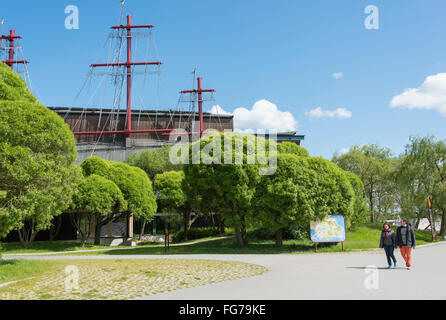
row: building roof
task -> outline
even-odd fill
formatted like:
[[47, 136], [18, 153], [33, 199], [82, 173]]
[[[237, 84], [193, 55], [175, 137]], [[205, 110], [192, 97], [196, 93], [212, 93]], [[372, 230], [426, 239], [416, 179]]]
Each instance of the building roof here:
[[[81, 113], [93, 115], [102, 113], [103, 114], [113, 113], [126, 114], [128, 111], [123, 109], [119, 110], [108, 109], [92, 108], [80, 108], [58, 107], [49, 107], [47, 108], [57, 113], [81, 114]], [[181, 116], [197, 114], [196, 112], [185, 111], [171, 110], [152, 110], [132, 109], [132, 114], [137, 114], [143, 116], [154, 116], [158, 115], [173, 116], [181, 115]], [[232, 119], [235, 117], [232, 115], [224, 114], [219, 114], [203, 113], [204, 117], [210, 117]]]

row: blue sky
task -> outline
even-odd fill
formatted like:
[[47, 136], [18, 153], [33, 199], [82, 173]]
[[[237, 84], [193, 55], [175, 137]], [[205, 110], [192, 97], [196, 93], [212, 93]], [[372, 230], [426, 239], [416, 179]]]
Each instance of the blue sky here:
[[[175, 106], [179, 90], [191, 88], [191, 70], [197, 67], [207, 86], [217, 89], [216, 99], [219, 106], [229, 113], [239, 108], [251, 109], [256, 102], [264, 99], [277, 106], [280, 111], [289, 112], [297, 120], [299, 133], [307, 136], [303, 145], [314, 155], [331, 159], [333, 153], [357, 144], [375, 143], [391, 148], [395, 154], [402, 152], [410, 135], [434, 134], [438, 139], [446, 139], [444, 124], [446, 119], [437, 109], [445, 107], [436, 105], [437, 110], [427, 110], [422, 101], [413, 109], [389, 107], [392, 99], [408, 88], [419, 88], [427, 77], [446, 72], [446, 2], [439, 0], [386, 0], [313, 0], [309, 1], [287, 0], [270, 1], [256, 0], [197, 0], [191, 1], [169, 0], [127, 0], [126, 13], [132, 14], [134, 24], [155, 24], [155, 37], [160, 61], [164, 61], [162, 79], [168, 101]], [[33, 81], [43, 102], [50, 106], [69, 106], [85, 80], [89, 64], [94, 61], [109, 32], [108, 27], [119, 22], [120, 6], [118, 0], [59, 0], [33, 1], [17, 0], [2, 4], [0, 16], [6, 19], [6, 29], [14, 28], [24, 38], [22, 42]], [[65, 30], [64, 23], [66, 16], [64, 10], [67, 5], [78, 5], [80, 16], [80, 30]], [[367, 30], [363, 24], [367, 16], [363, 11], [369, 4], [379, 7], [379, 30]], [[341, 107], [351, 113], [350, 118], [311, 118], [307, 113], [318, 108], [333, 112]], [[343, 72], [341, 79], [334, 79], [333, 74]], [[446, 89], [439, 79], [440, 91]], [[413, 98], [425, 99], [424, 95]]]

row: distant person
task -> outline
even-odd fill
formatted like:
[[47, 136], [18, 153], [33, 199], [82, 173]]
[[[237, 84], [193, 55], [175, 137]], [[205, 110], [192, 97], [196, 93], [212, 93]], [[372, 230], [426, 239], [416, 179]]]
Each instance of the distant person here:
[[408, 223], [406, 219], [401, 220], [401, 227], [398, 228], [396, 238], [397, 242], [397, 246], [400, 247], [400, 251], [403, 258], [405, 260], [407, 269], [410, 270], [412, 266], [411, 257], [412, 249], [415, 249], [416, 245], [416, 241], [415, 234], [412, 228]]
[[397, 245], [396, 235], [391, 228], [389, 223], [385, 223], [383, 226], [383, 230], [381, 234], [380, 244], [380, 248], [384, 248], [386, 255], [388, 263], [388, 269], [392, 268], [392, 261], [395, 269], [397, 266], [397, 261], [394, 255], [394, 250]]

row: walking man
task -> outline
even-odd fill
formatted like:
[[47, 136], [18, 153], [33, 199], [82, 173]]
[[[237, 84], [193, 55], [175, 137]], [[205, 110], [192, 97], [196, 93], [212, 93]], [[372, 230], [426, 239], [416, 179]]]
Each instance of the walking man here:
[[410, 270], [412, 266], [411, 259], [412, 248], [415, 249], [416, 245], [416, 241], [415, 234], [412, 228], [408, 223], [406, 219], [401, 220], [401, 226], [397, 229], [396, 244], [400, 249], [401, 254], [406, 263], [407, 270]]

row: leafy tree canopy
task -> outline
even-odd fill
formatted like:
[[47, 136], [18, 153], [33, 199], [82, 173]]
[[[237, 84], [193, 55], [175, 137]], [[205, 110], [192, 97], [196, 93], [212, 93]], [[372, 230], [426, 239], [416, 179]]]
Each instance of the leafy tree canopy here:
[[177, 212], [181, 211], [181, 207], [185, 205], [187, 199], [182, 187], [185, 176], [183, 171], [171, 171], [156, 175], [154, 182], [154, 189], [158, 196], [158, 200], [161, 205], [165, 210], [170, 211]]
[[125, 207], [126, 203], [120, 189], [116, 185], [115, 183], [103, 177], [94, 174], [82, 179], [81, 179], [76, 188], [76, 190], [73, 196], [73, 203], [72, 208], [81, 212], [93, 214], [97, 214], [101, 216], [105, 216], [114, 212], [117, 212]]
[[69, 128], [58, 115], [37, 102], [37, 100], [27, 88], [23, 79], [4, 64], [0, 62], [0, 189], [4, 195], [3, 199], [0, 203], [0, 237], [4, 236], [12, 230], [23, 230], [19, 234], [24, 245], [29, 244], [34, 238], [38, 231], [48, 229], [51, 225], [51, 220], [67, 208], [72, 193], [72, 189], [80, 175], [74, 168], [74, 162], [77, 156], [75, 139]]
[[87, 176], [94, 174], [101, 176], [113, 182], [118, 186], [127, 202], [127, 212], [134, 214], [136, 219], [143, 218], [150, 220], [157, 210], [156, 198], [152, 187], [152, 183], [145, 172], [138, 168], [122, 163], [113, 162], [104, 160], [97, 157], [90, 157], [84, 161], [81, 165], [84, 175]]
[[169, 171], [173, 171], [181, 169], [181, 166], [172, 164], [169, 158], [170, 146], [167, 146], [159, 149], [145, 151], [140, 154], [135, 153], [128, 158], [125, 162], [130, 165], [140, 168], [145, 171], [151, 180], [153, 181], [156, 175]]
[[343, 169], [352, 172], [360, 178], [364, 185], [365, 195], [368, 200], [372, 222], [374, 222], [378, 215], [393, 208], [395, 201], [394, 187], [391, 178], [395, 164], [395, 160], [388, 148], [381, 148], [376, 145], [365, 145], [351, 147], [349, 152], [341, 155], [337, 154], [333, 157], [333, 162]]
[[282, 143], [278, 143], [277, 146], [277, 150], [279, 153], [286, 154], [294, 154], [299, 156], [308, 157], [310, 156], [309, 151], [304, 148], [294, 143], [288, 142], [284, 142]]

